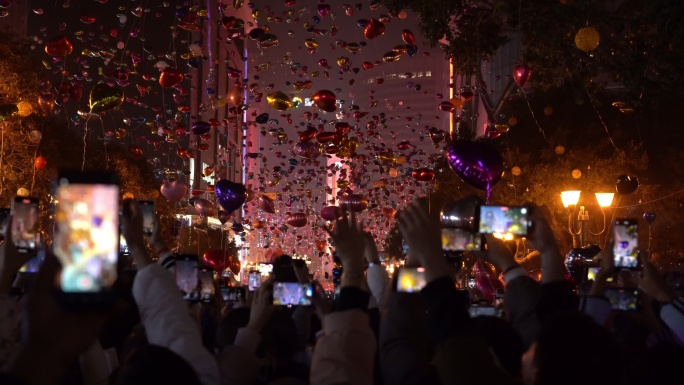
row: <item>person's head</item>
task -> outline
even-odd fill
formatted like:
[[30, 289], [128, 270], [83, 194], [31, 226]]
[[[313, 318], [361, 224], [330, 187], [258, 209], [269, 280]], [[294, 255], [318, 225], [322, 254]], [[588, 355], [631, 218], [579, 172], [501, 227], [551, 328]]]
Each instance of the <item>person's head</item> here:
[[615, 384], [619, 379], [618, 350], [608, 331], [586, 315], [577, 310], [559, 312], [550, 316], [544, 321], [538, 339], [531, 349], [534, 349], [532, 376], [526, 376], [526, 380], [533, 381], [534, 385], [575, 385], [579, 384], [594, 385], [604, 385]]
[[125, 360], [117, 372], [115, 372], [111, 383], [114, 385], [144, 385], [156, 383], [164, 384], [193, 385], [200, 385], [199, 377], [190, 364], [177, 354], [166, 348], [155, 345], [147, 345], [133, 351]]
[[292, 257], [287, 255], [283, 255], [278, 257], [273, 260], [273, 273], [274, 277], [277, 282], [298, 282], [292, 263]]
[[503, 319], [492, 316], [479, 316], [474, 318], [472, 323], [474, 331], [479, 335], [485, 339], [494, 352], [501, 367], [514, 377], [519, 377], [521, 373], [521, 359], [524, 352], [524, 344], [521, 337], [513, 328], [510, 324]]
[[242, 307], [232, 309], [223, 319], [217, 330], [217, 341], [220, 347], [234, 344], [237, 333], [239, 329], [246, 326], [249, 323], [250, 309]]

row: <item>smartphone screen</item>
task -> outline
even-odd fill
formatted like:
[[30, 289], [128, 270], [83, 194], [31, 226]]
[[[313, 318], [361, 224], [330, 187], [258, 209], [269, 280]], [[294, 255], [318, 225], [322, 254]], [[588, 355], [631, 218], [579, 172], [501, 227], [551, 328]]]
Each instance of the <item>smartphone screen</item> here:
[[119, 249], [120, 253], [124, 256], [128, 256], [130, 255], [130, 251], [126, 241], [122, 234], [121, 236], [120, 234]]
[[36, 250], [38, 226], [38, 199], [29, 197], [15, 197], [12, 203], [12, 238], [11, 240], [19, 252], [27, 252]]
[[484, 316], [498, 316], [499, 314], [498, 310], [493, 306], [472, 306], [469, 308], [469, 312], [471, 317]]
[[614, 264], [617, 269], [628, 270], [636, 270], [639, 268], [638, 251], [638, 225], [636, 219], [619, 219], [615, 221], [613, 228], [614, 230]]
[[[598, 273], [600, 269], [599, 267], [588, 267], [587, 270], [586, 280], [589, 281], [594, 281], [596, 280], [596, 276]], [[610, 277], [606, 279], [606, 282], [612, 282], [614, 278]]]
[[640, 310], [640, 301], [639, 292], [637, 289], [625, 288], [608, 288], [604, 292], [611, 304], [613, 310], [617, 310], [635, 312]]
[[251, 291], [255, 291], [256, 289], [257, 288], [261, 286], [261, 273], [257, 271], [253, 271], [249, 273], [249, 290]]
[[200, 299], [203, 301], [208, 302], [213, 300], [215, 294], [213, 277], [214, 273], [212, 269], [206, 268], [202, 268], [199, 272], [199, 278], [201, 287], [200, 292]]
[[138, 200], [139, 206], [142, 212], [143, 222], [143, 233], [147, 235], [151, 235], [154, 231], [155, 219], [155, 208], [154, 201], [150, 200]]
[[192, 301], [197, 300], [199, 296], [198, 289], [199, 276], [197, 263], [198, 260], [196, 255], [180, 255], [176, 257], [175, 275], [178, 288], [183, 292], [184, 299]]
[[3, 208], [1, 209], [0, 210], [0, 242], [4, 241], [10, 214], [11, 210], [7, 208]]
[[313, 284], [304, 284], [296, 282], [277, 282], [274, 284], [273, 295], [273, 304], [277, 306], [308, 306], [312, 305], [313, 291]]
[[423, 267], [418, 267], [414, 268], [410, 267], [401, 267], [398, 272], [396, 291], [409, 293], [418, 292], [423, 289], [426, 285], [425, 271]]
[[60, 176], [56, 192], [57, 206], [55, 215], [56, 229], [53, 248], [55, 254], [62, 264], [62, 268], [59, 279], [59, 286], [64, 293], [91, 293], [110, 292], [117, 278], [120, 230], [119, 215], [119, 188], [114, 175], [103, 173], [75, 173]]
[[485, 234], [509, 234], [519, 236], [523, 236], [527, 235], [529, 223], [528, 218], [528, 209], [524, 207], [502, 206], [488, 206], [484, 205], [480, 207], [479, 232]]
[[443, 251], [477, 251], [481, 250], [482, 246], [481, 238], [480, 234], [472, 233], [466, 230], [453, 228], [442, 228], [441, 233]]

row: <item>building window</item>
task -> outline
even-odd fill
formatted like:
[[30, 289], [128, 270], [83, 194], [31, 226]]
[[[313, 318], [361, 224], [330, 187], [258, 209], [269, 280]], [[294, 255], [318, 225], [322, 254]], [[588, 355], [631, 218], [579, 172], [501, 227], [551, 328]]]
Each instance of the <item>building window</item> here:
[[425, 74], [426, 77], [431, 77], [431, 71], [426, 71]]

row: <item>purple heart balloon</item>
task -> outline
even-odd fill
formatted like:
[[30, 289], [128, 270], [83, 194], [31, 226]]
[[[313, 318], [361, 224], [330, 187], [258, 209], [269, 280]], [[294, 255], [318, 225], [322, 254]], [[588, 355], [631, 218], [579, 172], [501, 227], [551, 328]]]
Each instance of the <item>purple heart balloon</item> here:
[[465, 182], [476, 188], [484, 190], [488, 190], [501, 179], [503, 171], [503, 159], [498, 150], [484, 143], [470, 141], [458, 140], [453, 142], [448, 146], [447, 153], [447, 160], [452, 170]]
[[657, 217], [657, 213], [655, 212], [645, 212], [643, 215], [644, 220], [650, 225], [655, 221]]
[[243, 205], [247, 196], [247, 191], [245, 186], [239, 183], [235, 183], [225, 179], [220, 179], [215, 186], [215, 194], [218, 201], [221, 206], [226, 212], [231, 213]]
[[208, 123], [203, 121], [197, 121], [192, 124], [191, 130], [193, 134], [199, 135], [203, 135], [209, 132], [212, 126]]

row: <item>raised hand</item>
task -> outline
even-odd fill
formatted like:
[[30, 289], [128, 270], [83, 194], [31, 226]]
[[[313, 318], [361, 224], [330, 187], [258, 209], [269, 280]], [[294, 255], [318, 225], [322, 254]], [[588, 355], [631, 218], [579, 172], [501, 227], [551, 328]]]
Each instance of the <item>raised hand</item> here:
[[552, 230], [545, 216], [542, 212], [541, 207], [537, 207], [532, 205], [528, 205], [531, 211], [530, 216], [534, 230], [528, 235], [528, 239], [534, 248], [540, 252], [543, 272], [542, 281], [545, 283], [565, 280], [565, 269], [564, 262], [559, 250]]
[[250, 316], [247, 328], [259, 334], [263, 328], [268, 322], [275, 309], [272, 303], [274, 278], [271, 278], [267, 280], [255, 291], [253, 300], [250, 311]]
[[379, 255], [378, 251], [377, 246], [373, 237], [369, 232], [364, 232], [365, 243], [364, 244], [364, 256], [368, 263], [379, 263]]
[[649, 261], [647, 256], [643, 255], [641, 258], [643, 269], [642, 276], [638, 284], [640, 289], [649, 296], [657, 301], [666, 303], [675, 300], [675, 294], [667, 284], [662, 276], [654, 265]]
[[415, 257], [426, 270], [426, 279], [430, 282], [441, 277], [450, 276], [450, 269], [441, 247], [441, 232], [440, 227], [437, 221], [430, 217], [426, 202], [413, 202], [404, 209], [399, 218], [399, 227], [404, 239], [408, 246], [410, 254]]
[[503, 272], [509, 270], [509, 269], [518, 265], [516, 261], [513, 253], [501, 239], [497, 239], [491, 234], [485, 234], [485, 239], [488, 249], [486, 253], [484, 253], [484, 258], [494, 265], [499, 271]]
[[363, 273], [363, 260], [365, 248], [365, 237], [360, 224], [357, 220], [354, 211], [345, 211], [342, 216], [337, 220], [333, 229], [325, 228], [332, 240], [336, 251], [342, 261], [343, 271], [341, 282], [342, 287], [348, 286], [359, 287], [365, 279]]
[[131, 253], [137, 265], [141, 268], [153, 263], [151, 259], [147, 254], [144, 241], [143, 228], [143, 216], [137, 201], [130, 199], [123, 201], [122, 220], [122, 232]]

